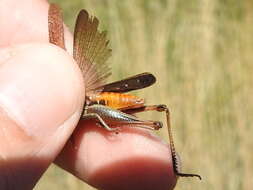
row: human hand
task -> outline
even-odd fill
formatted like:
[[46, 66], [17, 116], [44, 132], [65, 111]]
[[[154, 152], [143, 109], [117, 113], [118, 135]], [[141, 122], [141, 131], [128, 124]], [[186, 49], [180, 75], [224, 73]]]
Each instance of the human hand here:
[[[1, 0], [0, 5], [0, 122], [0, 189], [32, 189], [48, 166], [53, 162], [84, 181], [98, 188], [111, 190], [116, 189], [153, 189], [162, 190], [174, 189], [176, 178], [173, 172], [170, 152], [168, 146], [145, 130], [124, 128], [117, 134], [112, 133], [98, 127], [92, 122], [80, 121], [71, 138], [70, 137], [79, 119], [82, 109], [85, 93], [81, 74], [75, 62], [67, 52], [48, 43], [47, 19], [48, 3], [42, 0], [24, 0], [20, 1], [10, 0]], [[71, 44], [71, 33], [66, 33], [66, 43]]]

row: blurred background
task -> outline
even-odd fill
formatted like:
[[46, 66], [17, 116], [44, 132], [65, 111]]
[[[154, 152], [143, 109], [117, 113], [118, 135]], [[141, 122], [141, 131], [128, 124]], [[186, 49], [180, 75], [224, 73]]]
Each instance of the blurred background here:
[[[153, 86], [137, 93], [141, 96], [146, 98], [148, 104], [164, 103], [170, 107], [172, 118], [172, 124], [176, 148], [181, 157], [184, 172], [197, 173], [203, 177], [202, 182], [194, 178], [180, 178], [176, 190], [182, 189], [207, 190], [219, 189], [226, 190], [253, 190], [253, 155], [252, 151], [253, 145], [253, 120], [252, 116], [253, 112], [253, 87], [253, 0], [207, 0], [203, 1], [197, 0], [188, 1], [182, 0], [77, 0], [70, 1], [66, 0], [50, 0], [61, 5], [64, 12], [65, 23], [73, 29], [76, 16], [80, 9], [84, 8], [93, 15], [97, 16], [100, 21], [100, 28], [108, 31], [113, 55], [110, 60], [113, 73], [110, 81], [147, 71], [151, 72], [157, 76], [157, 83]], [[55, 166], [51, 166], [37, 186], [35, 190], [50, 189], [92, 190], [92, 188]], [[165, 118], [163, 114], [152, 113], [150, 117], [161, 120]], [[165, 128], [159, 133], [165, 140], [169, 139]]]

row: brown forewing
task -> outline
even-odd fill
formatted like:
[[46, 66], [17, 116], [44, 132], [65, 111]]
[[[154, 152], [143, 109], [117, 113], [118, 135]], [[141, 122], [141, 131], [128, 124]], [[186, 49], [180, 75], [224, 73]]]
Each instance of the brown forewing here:
[[49, 38], [49, 42], [58, 46], [64, 49], [65, 49], [64, 34], [63, 21], [61, 9], [55, 4], [50, 4], [48, 14], [48, 22]]

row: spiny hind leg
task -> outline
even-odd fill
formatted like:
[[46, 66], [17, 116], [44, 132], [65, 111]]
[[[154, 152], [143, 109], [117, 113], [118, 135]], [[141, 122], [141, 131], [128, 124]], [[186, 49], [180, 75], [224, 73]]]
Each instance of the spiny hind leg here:
[[172, 156], [173, 168], [176, 175], [182, 177], [198, 177], [201, 181], [201, 176], [197, 174], [183, 173], [181, 173], [179, 165], [180, 164], [179, 157], [177, 156], [174, 144], [173, 138], [170, 121], [170, 112], [167, 106], [163, 104], [159, 104], [161, 105], [141, 106], [143, 107], [133, 108], [126, 108], [125, 110], [123, 109], [122, 111], [129, 114], [133, 114], [146, 111], [152, 111], [165, 112], [166, 114], [167, 124], [169, 139], [171, 154]]
[[82, 117], [82, 119], [95, 119], [98, 123], [98, 124], [104, 128], [109, 131], [116, 131], [116, 132], [120, 129], [116, 128], [113, 128], [109, 127], [101, 117], [96, 113], [87, 113], [89, 114], [84, 114]]

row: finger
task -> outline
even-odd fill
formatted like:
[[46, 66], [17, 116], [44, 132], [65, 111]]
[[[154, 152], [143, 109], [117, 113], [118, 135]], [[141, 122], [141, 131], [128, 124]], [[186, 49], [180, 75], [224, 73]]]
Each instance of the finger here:
[[[6, 47], [12, 45], [33, 42], [49, 42], [48, 37], [48, 10], [49, 6], [47, 0], [22, 0], [18, 1], [14, 0], [0, 0], [0, 24], [1, 28], [0, 33], [0, 47]], [[65, 26], [65, 30], [66, 46], [69, 51], [72, 45], [72, 38], [69, 31]]]
[[73, 131], [80, 117], [84, 95], [82, 78], [79, 70], [73, 62], [73, 59], [60, 49], [46, 44], [28, 44], [0, 50], [0, 55], [0, 153], [0, 189], [32, 189], [38, 179], [60, 151]]
[[0, 38], [1, 46], [6, 46], [20, 43], [36, 41], [39, 42], [43, 42], [47, 41], [48, 37], [47, 32], [47, 18], [46, 14], [41, 14], [47, 12], [47, 2], [44, 0], [23, 0], [19, 1], [11, 0], [1, 0], [0, 5], [0, 26], [1, 24]]
[[57, 158], [56, 163], [66, 170], [95, 187], [99, 189], [110, 190], [130, 190], [141, 189], [150, 190], [148, 189], [164, 190], [173, 189], [176, 183], [177, 179], [174, 173], [171, 158], [169, 147], [158, 138], [145, 130], [129, 128], [124, 128], [117, 134], [112, 132], [108, 132], [104, 129], [100, 128], [93, 123], [82, 121], [79, 125], [71, 139]]
[[[19, 15], [23, 15], [24, 19], [12, 19], [4, 24], [9, 27], [10, 24], [12, 26], [8, 31], [7, 28], [3, 34], [13, 32], [11, 37], [7, 39], [2, 39], [8, 41], [4, 44], [22, 43], [28, 41], [48, 41], [47, 20], [47, 15], [48, 5], [44, 1], [36, 0], [38, 1], [30, 0], [24, 0], [22, 1], [24, 9], [19, 8], [20, 5], [14, 0], [3, 0], [0, 4], [0, 14], [9, 19], [6, 15], [8, 15], [12, 10], [14, 6], [15, 10], [15, 16], [17, 11]], [[75, 175], [82, 179], [87, 181], [92, 184], [96, 186], [103, 186], [109, 187], [108, 183], [111, 183], [110, 179], [105, 181], [102, 180], [93, 180], [96, 179], [93, 169], [93, 177], [87, 178], [79, 173], [86, 173], [82, 171], [87, 168], [83, 166], [85, 163], [81, 156], [75, 157], [71, 157], [74, 155], [79, 155], [78, 152], [85, 152], [86, 148], [90, 146], [89, 140], [84, 148], [80, 147], [80, 150], [74, 151], [76, 150], [69, 149], [69, 145], [70, 141], [67, 146], [59, 157], [59, 160], [61, 160], [61, 166], [64, 168], [68, 168]], [[166, 178], [166, 183], [160, 183], [166, 185], [161, 185], [161, 189], [166, 186], [172, 186], [175, 182], [174, 176], [170, 177], [171, 171], [171, 167], [170, 156], [167, 147], [165, 150], [163, 147], [163, 154], [158, 154], [162, 159], [163, 157], [164, 162], [156, 162], [159, 163], [156, 168], [160, 168], [164, 165], [164, 169], [170, 172], [161, 177], [160, 179]], [[125, 138], [128, 136], [122, 136], [122, 143], [126, 148], [129, 145], [131, 145], [133, 149], [129, 153], [130, 156], [134, 151], [135, 143], [131, 142], [131, 138]], [[67, 47], [70, 47], [71, 38], [65, 30], [65, 35], [67, 43]], [[149, 171], [148, 164], [144, 165], [140, 165], [139, 171]], [[22, 26], [24, 32], [16, 34], [17, 29], [18, 28], [14, 27], [20, 25]], [[8, 1], [9, 5], [5, 10], [1, 9], [1, 8], [5, 1]], [[105, 144], [108, 146], [104, 147], [108, 149], [112, 152], [117, 151], [117, 148], [111, 149], [110, 144]], [[127, 183], [128, 181], [122, 179], [115, 183], [116, 185], [120, 185], [124, 182]], [[129, 174], [127, 170], [120, 170], [123, 176], [125, 176]], [[160, 182], [158, 178], [154, 178], [148, 181], [154, 183], [157, 179], [157, 184]], [[108, 175], [108, 178], [113, 176], [108, 169], [104, 174]], [[146, 177], [150, 172], [146, 172], [142, 177], [147, 180], [151, 178]], [[81, 132], [78, 130], [74, 134], [81, 134], [78, 136], [82, 136], [86, 131]], [[35, 27], [37, 29], [30, 33], [30, 27]], [[94, 155], [98, 155], [95, 149], [90, 148], [93, 152]], [[102, 158], [109, 159], [107, 156], [100, 155], [102, 160]], [[30, 18], [31, 17], [35, 20], [27, 22]], [[96, 141], [100, 142], [100, 137], [98, 136]], [[150, 139], [147, 138], [145, 139], [152, 144], [153, 141], [148, 141]], [[135, 160], [135, 154], [133, 154], [132, 160]], [[137, 138], [139, 135], [130, 134]], [[68, 151], [72, 152], [68, 154], [63, 153]], [[39, 2], [42, 3], [39, 5], [34, 5]], [[146, 141], [139, 140], [144, 144]], [[38, 25], [34, 26], [34, 23], [39, 23]], [[145, 185], [145, 183], [138, 183], [141, 185]], [[2, 40], [0, 36], [0, 46]], [[96, 159], [91, 158], [95, 161], [93, 162], [96, 163]], [[161, 175], [163, 170], [159, 170]], [[102, 175], [98, 175], [97, 178], [98, 179]], [[144, 145], [143, 149], [147, 149]], [[90, 156], [88, 153], [84, 155]], [[98, 129], [95, 126], [94, 130]], [[163, 142], [160, 142], [161, 147]], [[35, 33], [36, 30], [40, 32]], [[121, 167], [114, 167], [116, 169]], [[133, 180], [132, 185], [135, 184]], [[132, 172], [132, 176], [135, 174]], [[136, 184], [135, 187], [139, 187]], [[23, 12], [19, 11], [26, 10]], [[139, 148], [135, 151], [140, 150]], [[134, 177], [130, 179], [135, 179]], [[141, 139], [145, 138], [145, 136]], [[113, 160], [113, 156], [111, 159]], [[113, 179], [117, 179], [116, 177]], [[27, 15], [25, 14], [30, 13]], [[29, 33], [29, 35], [26, 34]]]

